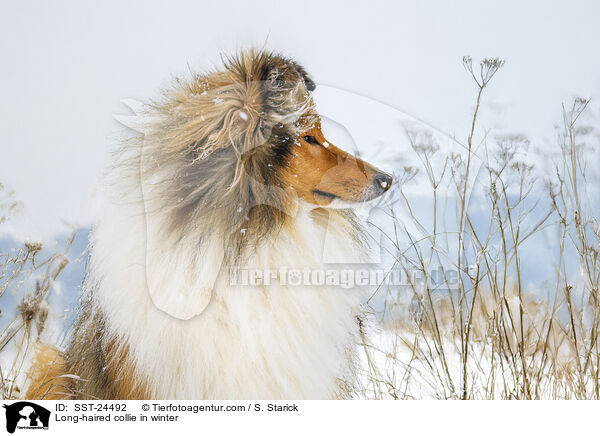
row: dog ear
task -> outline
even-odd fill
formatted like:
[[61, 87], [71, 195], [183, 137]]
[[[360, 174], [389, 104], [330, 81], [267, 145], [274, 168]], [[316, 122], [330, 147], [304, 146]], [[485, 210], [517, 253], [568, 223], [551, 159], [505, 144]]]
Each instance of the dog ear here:
[[265, 77], [266, 82], [269, 87], [274, 90], [285, 88], [287, 81], [292, 82], [298, 81], [299, 75], [303, 81], [307, 90], [311, 92], [316, 89], [316, 85], [304, 68], [294, 61], [283, 61], [285, 65], [274, 64], [270, 66]]
[[295, 67], [302, 77], [304, 81], [306, 87], [308, 91], [312, 92], [316, 89], [316, 85], [315, 83], [310, 77], [306, 71], [303, 67], [296, 63], [294, 63]]

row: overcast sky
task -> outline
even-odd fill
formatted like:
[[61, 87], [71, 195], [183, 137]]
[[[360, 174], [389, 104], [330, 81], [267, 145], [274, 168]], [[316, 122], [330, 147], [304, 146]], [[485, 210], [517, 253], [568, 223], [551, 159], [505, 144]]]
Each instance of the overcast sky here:
[[[446, 133], [465, 138], [474, 89], [461, 64], [462, 55], [471, 55], [475, 61], [487, 56], [505, 57], [506, 65], [486, 97], [487, 105], [483, 120], [501, 128], [539, 138], [552, 136], [554, 123], [560, 119], [560, 103], [575, 95], [600, 98], [600, 61], [598, 53], [600, 1], [502, 1], [490, 6], [483, 2], [363, 1], [361, 6], [350, 6], [350, 2], [303, 1], [298, 2], [232, 1], [225, 2], [179, 1], [170, 2], [2, 1], [0, 11], [0, 181], [14, 190], [24, 205], [10, 230], [20, 237], [45, 238], [64, 230], [62, 219], [77, 225], [88, 225], [93, 217], [90, 196], [120, 129], [112, 114], [127, 112], [119, 100], [126, 98], [145, 99], [153, 96], [175, 74], [219, 65], [220, 55], [253, 45], [284, 52], [303, 63], [318, 83], [368, 97], [424, 121]], [[369, 126], [371, 113], [363, 113], [364, 124]]]

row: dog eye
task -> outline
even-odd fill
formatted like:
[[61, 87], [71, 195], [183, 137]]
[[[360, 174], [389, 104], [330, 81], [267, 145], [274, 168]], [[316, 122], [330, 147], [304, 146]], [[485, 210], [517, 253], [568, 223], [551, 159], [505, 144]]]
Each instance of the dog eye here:
[[307, 135], [307, 136], [302, 137], [304, 138], [302, 139], [310, 144], [316, 145], [320, 145], [319, 143], [314, 136]]

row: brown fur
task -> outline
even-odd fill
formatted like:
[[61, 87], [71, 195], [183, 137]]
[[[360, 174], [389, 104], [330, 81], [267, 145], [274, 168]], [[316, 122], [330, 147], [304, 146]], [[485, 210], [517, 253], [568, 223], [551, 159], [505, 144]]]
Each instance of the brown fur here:
[[33, 363], [30, 370], [31, 383], [25, 397], [27, 399], [45, 399], [49, 400], [70, 399], [125, 399], [129, 400], [150, 399], [151, 395], [147, 383], [138, 376], [133, 359], [130, 358], [128, 347], [116, 339], [110, 340], [104, 347], [101, 340], [101, 334], [104, 328], [104, 322], [98, 314], [93, 315], [84, 310], [87, 315], [82, 316], [79, 321], [81, 335], [64, 354], [57, 349], [41, 343], [36, 346]]
[[[292, 187], [300, 198], [312, 204], [323, 206], [329, 205], [333, 201], [333, 197], [320, 194], [320, 192], [329, 194], [348, 202], [359, 202], [364, 200], [365, 194], [373, 184], [373, 177], [381, 172], [368, 163], [334, 146], [331, 142], [327, 141], [321, 129], [320, 121], [316, 121], [312, 128], [299, 135], [297, 144], [283, 172], [284, 181]], [[304, 140], [308, 136], [312, 137], [318, 144], [310, 143]]]
[[141, 378], [136, 370], [135, 362], [130, 356], [129, 351], [127, 346], [119, 345], [119, 341], [113, 340], [108, 344], [106, 352], [108, 359], [107, 365], [105, 369], [106, 378], [112, 381], [112, 395], [113, 399], [141, 400], [147, 400], [152, 398], [148, 384]]
[[29, 376], [31, 380], [30, 386], [26, 393], [25, 399], [36, 400], [55, 400], [73, 398], [73, 379], [64, 375], [68, 374], [65, 356], [59, 350], [54, 347], [37, 342], [35, 349], [34, 358], [29, 372]]

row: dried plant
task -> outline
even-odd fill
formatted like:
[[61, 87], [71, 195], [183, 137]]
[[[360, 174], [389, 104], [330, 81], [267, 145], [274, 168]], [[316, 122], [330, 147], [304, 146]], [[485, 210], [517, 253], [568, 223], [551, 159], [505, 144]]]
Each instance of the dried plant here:
[[[48, 299], [53, 290], [53, 285], [68, 263], [67, 253], [76, 234], [74, 231], [69, 238], [63, 252], [56, 253], [46, 249], [38, 242], [25, 242], [20, 246], [4, 251], [0, 250], [0, 318], [4, 327], [0, 332], [0, 399], [20, 398], [26, 379], [27, 364], [32, 354], [32, 346], [46, 330], [50, 307]], [[10, 205], [0, 208], [4, 213], [0, 219], [0, 224], [9, 218], [5, 212], [14, 210], [17, 203], [12, 201]]]
[[[522, 135], [499, 135], [492, 140], [488, 132], [476, 143], [478, 117], [484, 91], [505, 62], [499, 59], [485, 59], [475, 69], [469, 56], [462, 61], [476, 85], [476, 101], [463, 152], [440, 155], [440, 148], [426, 132], [406, 132], [409, 140], [422, 165], [396, 187], [414, 227], [423, 233], [418, 237], [408, 231], [406, 223], [396, 220], [393, 234], [387, 235], [397, 249], [393, 267], [412, 274], [416, 271], [426, 279], [403, 286], [384, 286], [385, 309], [382, 316], [383, 330], [380, 335], [363, 334], [364, 384], [355, 394], [361, 398], [526, 399], [600, 398], [598, 332], [600, 328], [600, 300], [598, 294], [600, 277], [598, 204], [592, 202], [598, 188], [588, 177], [590, 158], [586, 139], [597, 133], [597, 129], [579, 124], [588, 105], [588, 100], [577, 99], [568, 107], [563, 108], [563, 128], [554, 147], [559, 157], [555, 163], [553, 176], [545, 179], [525, 157], [531, 142]], [[527, 278], [521, 267], [531, 242], [537, 235], [550, 229], [559, 237], [557, 253], [537, 252], [540, 263], [557, 259], [555, 281], [540, 283], [535, 291], [525, 290]], [[422, 169], [431, 192], [430, 219], [417, 213], [403, 187]], [[436, 266], [442, 280], [429, 280]], [[477, 175], [473, 174], [474, 161], [482, 164]], [[576, 261], [578, 268], [567, 266]]]

